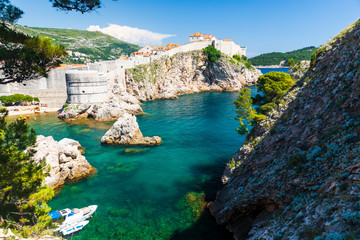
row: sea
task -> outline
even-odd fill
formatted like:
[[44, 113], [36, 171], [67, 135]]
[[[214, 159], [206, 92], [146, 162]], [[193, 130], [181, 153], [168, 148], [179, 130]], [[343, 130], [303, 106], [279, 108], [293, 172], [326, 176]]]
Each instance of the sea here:
[[[237, 98], [238, 92], [208, 92], [196, 94], [184, 95], [175, 100], [158, 100], [146, 102], [142, 105], [145, 114], [137, 117], [140, 128], [144, 136], [160, 136], [163, 142], [160, 146], [150, 147], [126, 147], [101, 145], [100, 139], [114, 122], [99, 122], [92, 120], [65, 122], [57, 118], [56, 114], [48, 113], [29, 120], [29, 124], [41, 135], [52, 136], [58, 141], [64, 138], [76, 139], [85, 149], [85, 158], [98, 170], [94, 176], [64, 186], [49, 204], [54, 211], [66, 208], [79, 208], [94, 204], [99, 206], [91, 221], [83, 230], [67, 237], [75, 240], [108, 239], [233, 239], [232, 235], [224, 228], [218, 225], [207, 209], [203, 211], [204, 201], [209, 202], [215, 200], [216, 192], [222, 187], [221, 178], [226, 163], [238, 150], [244, 142], [245, 136], [239, 135], [235, 129], [238, 124], [233, 101]], [[253, 97], [257, 92], [256, 86], [251, 86]], [[269, 72], [270, 69], [260, 69], [264, 73]], [[271, 69], [284, 72], [286, 69]]]

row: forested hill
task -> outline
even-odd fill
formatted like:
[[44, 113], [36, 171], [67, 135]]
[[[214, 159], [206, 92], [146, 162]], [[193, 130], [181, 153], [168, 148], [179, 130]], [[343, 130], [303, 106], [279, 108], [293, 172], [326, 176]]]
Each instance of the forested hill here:
[[67, 51], [72, 51], [71, 55], [65, 59], [65, 62], [80, 63], [87, 61], [91, 61], [91, 62], [103, 60], [110, 60], [118, 58], [122, 55], [127, 55], [140, 49], [140, 46], [128, 43], [117, 39], [111, 36], [98, 32], [93, 32], [81, 30], [48, 28], [28, 27], [16, 25], [18, 29], [32, 36], [44, 36], [49, 37], [53, 40], [55, 44], [60, 44], [64, 46]]
[[313, 46], [309, 46], [311, 47], [308, 47], [292, 51], [284, 53], [279, 52], [275, 52], [263, 54], [260, 55], [249, 59], [252, 65], [258, 66], [279, 65], [281, 61], [285, 60], [287, 66], [287, 62], [290, 58], [294, 58], [295, 63], [301, 60], [309, 60], [311, 59], [311, 55], [315, 52], [316, 48]]

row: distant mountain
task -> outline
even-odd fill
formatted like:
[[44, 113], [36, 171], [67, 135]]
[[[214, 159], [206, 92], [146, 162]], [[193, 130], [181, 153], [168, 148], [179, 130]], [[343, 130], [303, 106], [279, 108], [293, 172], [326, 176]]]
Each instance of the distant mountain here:
[[301, 60], [309, 60], [311, 59], [311, 55], [315, 52], [316, 48], [316, 47], [312, 46], [284, 53], [279, 52], [275, 52], [263, 54], [260, 55], [249, 59], [252, 65], [258, 66], [279, 65], [281, 61], [286, 61], [286, 65], [289, 59], [292, 58], [294, 59], [295, 63]]
[[127, 55], [140, 49], [140, 46], [128, 43], [117, 39], [111, 36], [98, 32], [94, 32], [81, 30], [48, 28], [29, 27], [16, 25], [16, 28], [32, 36], [43, 36], [50, 37], [54, 43], [63, 45], [67, 51], [71, 51], [71, 55], [64, 60], [64, 62], [78, 63], [117, 59], [122, 55]]

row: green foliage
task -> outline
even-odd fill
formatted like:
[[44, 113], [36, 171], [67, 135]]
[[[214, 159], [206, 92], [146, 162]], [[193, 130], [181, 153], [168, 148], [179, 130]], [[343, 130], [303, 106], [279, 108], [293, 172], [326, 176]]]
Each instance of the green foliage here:
[[295, 82], [291, 77], [289, 74], [281, 72], [270, 72], [259, 77], [258, 80], [257, 87], [258, 85], [258, 90], [263, 92], [264, 93], [263, 100], [263, 104], [276, 101], [277, 100], [292, 87], [295, 83]]
[[308, 47], [301, 49], [292, 51], [284, 53], [276, 52], [269, 53], [263, 54], [260, 55], [249, 59], [250, 63], [257, 66], [263, 65], [261, 66], [274, 65], [279, 65], [281, 61], [286, 61], [291, 58], [296, 62], [303, 60], [310, 60], [312, 54], [315, 52], [316, 48], [313, 46], [309, 47]]
[[221, 58], [221, 51], [218, 50], [211, 45], [209, 45], [209, 46], [203, 49], [203, 51], [208, 57], [209, 62], [215, 63], [216, 62]]
[[246, 125], [246, 123], [253, 125], [262, 120], [266, 118], [266, 116], [262, 114], [258, 114], [256, 110], [251, 106], [253, 102], [251, 98], [251, 93], [249, 89], [245, 88], [239, 92], [238, 98], [234, 101], [236, 108], [237, 117], [236, 118], [239, 122], [239, 127], [236, 129], [239, 134], [243, 135], [249, 133], [248, 128]]
[[[33, 37], [23, 32], [19, 32], [14, 25], [10, 25], [22, 17], [23, 11], [11, 4], [10, 0], [0, 0], [0, 60], [1, 64], [0, 71], [2, 71], [4, 76], [0, 78], [0, 84], [5, 84], [11, 82], [21, 82], [25, 80], [42, 76], [47, 78], [47, 74], [50, 69], [59, 65], [61, 58], [67, 56], [67, 53], [62, 45], [53, 45], [50, 38], [42, 36], [35, 36]], [[101, 6], [101, 0], [50, 0], [54, 7], [61, 10], [70, 11], [78, 11], [82, 13], [93, 11]]]
[[254, 69], [254, 68], [248, 60], [246, 56], [241, 56], [241, 57], [238, 55], [234, 55], [233, 57], [234, 60], [232, 62], [235, 63], [234, 59], [235, 60], [239, 63], [243, 63], [247, 69]]
[[10, 25], [0, 20], [0, 61], [3, 63], [0, 70], [3, 70], [4, 76], [0, 78], [0, 83], [21, 82], [27, 79], [35, 78], [41, 76], [46, 77], [50, 69], [59, 65], [62, 57], [66, 56], [67, 54], [63, 46], [59, 45], [54, 45], [50, 39], [45, 37], [31, 37], [23, 33], [19, 32]]
[[227, 163], [227, 166], [231, 169], [235, 169], [233, 168], [237, 167], [241, 165], [241, 161], [237, 161], [237, 163], [234, 159], [233, 157], [229, 163]]
[[20, 102], [30, 102], [34, 101], [39, 102], [39, 99], [36, 97], [34, 98], [28, 95], [16, 94], [12, 95], [6, 96], [0, 96], [0, 101], [6, 105], [9, 105], [13, 103]]
[[276, 103], [270, 102], [271, 103], [267, 103], [261, 106], [260, 108], [260, 112], [266, 115], [271, 112], [277, 109], [278, 105]]
[[26, 27], [17, 25], [17, 28], [28, 35], [42, 37], [48, 37], [52, 39], [55, 44], [61, 44], [69, 51], [77, 52], [88, 55], [84, 57], [78, 57], [74, 55], [66, 57], [63, 61], [70, 63], [84, 63], [87, 59], [93, 61], [99, 61], [116, 59], [123, 55], [128, 55], [133, 52], [139, 50], [140, 46], [128, 43], [115, 38], [109, 35], [104, 34], [100, 32], [85, 31], [81, 30], [69, 29], [42, 28], [34, 27]]
[[292, 67], [293, 66], [295, 65], [295, 62], [293, 58], [290, 58], [288, 61], [288, 65]]
[[8, 124], [5, 119], [7, 112], [3, 108], [0, 120], [0, 213], [0, 220], [4, 219], [14, 228], [24, 233], [24, 236], [27, 236], [35, 231], [40, 231], [51, 224], [47, 215], [50, 209], [46, 204], [54, 195], [53, 189], [42, 186], [45, 176], [43, 172], [45, 165], [44, 160], [38, 162], [32, 159], [35, 152], [33, 148], [36, 142], [36, 135], [34, 130], [29, 128], [23, 119]]

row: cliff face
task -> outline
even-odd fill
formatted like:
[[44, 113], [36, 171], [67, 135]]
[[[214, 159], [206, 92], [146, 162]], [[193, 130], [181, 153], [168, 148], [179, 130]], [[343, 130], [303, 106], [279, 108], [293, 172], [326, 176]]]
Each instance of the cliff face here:
[[191, 51], [193, 52], [179, 53], [172, 57], [165, 57], [146, 65], [140, 65], [132, 69], [126, 70], [126, 87], [128, 92], [142, 101], [157, 99], [163, 99], [176, 98], [177, 95], [182, 94], [195, 93], [207, 91], [235, 91], [239, 90], [244, 86], [254, 84], [261, 73], [259, 70], [249, 70], [242, 64], [238, 64], [231, 62], [229, 57], [221, 57], [216, 63], [209, 63], [205, 54], [201, 51]]
[[355, 239], [360, 235], [360, 231], [357, 226], [360, 222], [360, 100], [360, 20], [320, 48], [313, 57], [309, 69], [295, 87], [288, 92], [278, 110], [271, 113], [269, 117], [255, 127], [247, 138], [247, 141], [234, 157], [233, 164], [228, 164], [225, 170], [223, 180], [227, 184], [218, 193], [215, 201], [211, 203], [210, 208], [218, 223], [224, 225], [235, 234], [235, 239]]
[[157, 99], [171, 99], [176, 97], [181, 94], [195, 93], [207, 91], [239, 91], [244, 85], [253, 85], [261, 74], [259, 70], [245, 68], [244, 64], [236, 62], [229, 57], [222, 56], [216, 63], [209, 63], [202, 51], [191, 51], [193, 52], [179, 53], [171, 57], [166, 57], [156, 60], [149, 64], [139, 65], [132, 69], [127, 69], [125, 73], [125, 79], [119, 77], [110, 85], [110, 96], [108, 100], [102, 103], [90, 104], [71, 104], [66, 107], [59, 116], [59, 118], [66, 119], [76, 119], [93, 118], [99, 120], [113, 120], [118, 118], [126, 112], [135, 115], [142, 114], [143, 112], [140, 106], [140, 101], [145, 101]]

